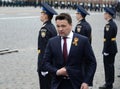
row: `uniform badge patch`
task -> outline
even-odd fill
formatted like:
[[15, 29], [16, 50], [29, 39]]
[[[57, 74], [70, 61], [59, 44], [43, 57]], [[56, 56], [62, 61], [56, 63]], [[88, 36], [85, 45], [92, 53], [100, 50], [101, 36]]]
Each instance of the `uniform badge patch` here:
[[46, 35], [46, 31], [48, 30], [44, 29], [41, 29], [41, 36], [43, 39]]
[[77, 26], [77, 32], [80, 32], [81, 31], [81, 27], [83, 26]]
[[41, 33], [41, 37], [45, 38], [44, 37], [46, 36], [46, 32], [42, 31]]

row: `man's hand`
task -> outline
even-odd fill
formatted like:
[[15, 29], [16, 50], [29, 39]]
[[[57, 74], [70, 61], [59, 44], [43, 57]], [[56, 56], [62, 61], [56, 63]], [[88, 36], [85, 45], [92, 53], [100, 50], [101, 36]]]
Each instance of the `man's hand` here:
[[83, 82], [80, 89], [89, 89], [88, 84], [84, 83]]
[[62, 68], [56, 71], [58, 72], [56, 73], [59, 77], [60, 75], [64, 76], [68, 76], [67, 72], [65, 67]]

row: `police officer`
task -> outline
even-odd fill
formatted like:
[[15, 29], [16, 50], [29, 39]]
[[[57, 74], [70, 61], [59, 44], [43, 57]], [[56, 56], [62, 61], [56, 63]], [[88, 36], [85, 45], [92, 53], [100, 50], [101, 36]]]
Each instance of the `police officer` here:
[[117, 51], [116, 37], [117, 33], [117, 28], [116, 24], [113, 20], [113, 18], [114, 14], [115, 14], [113, 10], [107, 7], [103, 9], [105, 10], [105, 12], [104, 17], [106, 21], [107, 19], [107, 23], [104, 28], [104, 40], [103, 55], [104, 66], [105, 76], [105, 84], [102, 86], [98, 88], [101, 89], [111, 89], [113, 88], [114, 78], [115, 75], [113, 74], [115, 73], [114, 66], [115, 58]]
[[87, 14], [88, 16], [89, 14], [84, 8], [79, 5], [77, 7], [76, 17], [78, 21], [78, 22], [75, 28], [75, 33], [77, 33], [85, 36], [88, 37], [90, 44], [91, 42], [91, 30], [92, 30], [90, 25], [86, 20], [85, 18]]
[[44, 3], [42, 5], [42, 9], [40, 19], [43, 23], [43, 26], [41, 28], [39, 32], [38, 41], [38, 68], [37, 72], [38, 70], [39, 79], [40, 89], [50, 89], [51, 83], [51, 77], [49, 73], [45, 70], [42, 68], [43, 58], [44, 53], [46, 46], [47, 43], [50, 38], [57, 35], [57, 32], [54, 26], [51, 22], [51, 21], [53, 17], [53, 15], [57, 15], [57, 12], [52, 9], [48, 4]]
[[[86, 15], [90, 15], [89, 14], [84, 8], [79, 5], [77, 7], [76, 17], [78, 21], [78, 22], [75, 29], [75, 33], [77, 33], [84, 36], [88, 37], [90, 44], [91, 42], [91, 30], [92, 30], [90, 25], [85, 19]], [[93, 74], [89, 82], [89, 86], [91, 86], [92, 88], [93, 84], [93, 76], [94, 76]], [[89, 69], [85, 66], [89, 64], [85, 63], [87, 64], [83, 65], [83, 70], [86, 75], [86, 71]], [[85, 58], [84, 56], [84, 60], [87, 60], [86, 56]]]

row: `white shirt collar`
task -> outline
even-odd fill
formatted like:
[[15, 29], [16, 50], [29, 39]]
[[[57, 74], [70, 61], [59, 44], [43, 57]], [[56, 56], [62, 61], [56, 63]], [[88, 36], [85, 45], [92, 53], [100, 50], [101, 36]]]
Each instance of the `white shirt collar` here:
[[67, 37], [70, 38], [74, 37], [73, 36], [73, 32], [71, 31]]
[[[68, 35], [67, 38], [68, 38], [72, 39], [73, 35], [73, 34], [72, 30]], [[62, 36], [61, 38], [63, 38]]]

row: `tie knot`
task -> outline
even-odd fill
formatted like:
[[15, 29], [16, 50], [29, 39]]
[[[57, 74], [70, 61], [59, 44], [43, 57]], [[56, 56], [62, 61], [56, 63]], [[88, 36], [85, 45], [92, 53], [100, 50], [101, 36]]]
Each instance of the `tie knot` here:
[[64, 40], [68, 38], [67, 37], [63, 37]]

